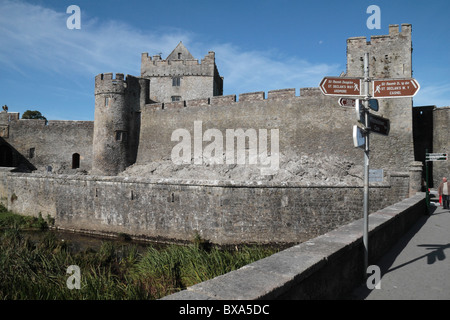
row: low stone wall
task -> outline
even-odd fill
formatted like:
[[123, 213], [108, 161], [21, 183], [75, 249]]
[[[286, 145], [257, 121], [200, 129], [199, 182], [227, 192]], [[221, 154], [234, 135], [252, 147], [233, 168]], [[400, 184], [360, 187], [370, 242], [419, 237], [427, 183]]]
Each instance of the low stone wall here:
[[[322, 235], [226, 274], [198, 284], [164, 298], [168, 300], [199, 300], [214, 299], [235, 300], [278, 299], [338, 299], [343, 297], [363, 282], [364, 264], [362, 235], [363, 231], [363, 219], [359, 219]], [[369, 264], [374, 263], [393, 245], [397, 242], [400, 238], [426, 211], [425, 193], [418, 193], [412, 197], [378, 211], [369, 215]]]
[[[154, 179], [76, 175], [31, 174], [0, 172], [0, 201], [13, 211], [21, 214], [35, 216], [41, 213], [44, 218], [48, 215], [55, 218], [55, 225], [60, 228], [93, 233], [113, 234], [126, 233], [133, 237], [166, 240], [190, 241], [197, 235], [214, 243], [221, 244], [252, 243], [297, 243], [327, 232], [362, 216], [363, 186], [331, 185], [311, 185], [303, 183], [274, 183], [219, 181], [179, 181], [167, 179]], [[370, 212], [374, 211], [409, 197], [409, 173], [390, 174], [389, 182], [373, 184], [370, 189]]]

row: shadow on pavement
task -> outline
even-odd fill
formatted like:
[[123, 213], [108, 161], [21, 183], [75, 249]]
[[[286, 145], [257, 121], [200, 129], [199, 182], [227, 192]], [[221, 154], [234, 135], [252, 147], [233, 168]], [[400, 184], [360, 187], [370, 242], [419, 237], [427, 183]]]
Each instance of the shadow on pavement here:
[[[424, 225], [431, 216], [435, 214], [437, 207], [430, 207], [429, 215], [425, 215], [418, 219], [418, 220], [411, 229], [403, 235], [400, 239], [377, 263], [381, 272], [381, 276], [421, 259], [427, 257], [429, 265], [437, 260], [441, 260], [445, 259], [444, 249], [450, 248], [450, 244], [445, 245], [427, 244], [419, 245], [425, 247], [431, 250], [430, 252], [393, 268], [391, 267], [398, 256], [405, 248], [409, 242]], [[363, 300], [373, 291], [368, 288], [365, 282], [359, 287], [342, 299], [351, 300]], [[370, 238], [369, 240], [369, 246], [370, 244]]]

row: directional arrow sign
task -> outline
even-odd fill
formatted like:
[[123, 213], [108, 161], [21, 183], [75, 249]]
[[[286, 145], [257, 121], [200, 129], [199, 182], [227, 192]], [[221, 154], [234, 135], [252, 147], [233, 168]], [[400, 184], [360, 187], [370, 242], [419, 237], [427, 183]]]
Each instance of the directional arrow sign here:
[[320, 89], [324, 95], [345, 96], [361, 96], [361, 87], [362, 79], [358, 78], [329, 77], [325, 77], [319, 85]]
[[387, 136], [389, 134], [390, 128], [390, 120], [373, 114], [369, 114], [369, 125], [370, 131], [376, 133]]
[[[339, 98], [338, 102], [340, 106], [345, 107], [355, 107], [359, 99], [351, 98]], [[373, 110], [378, 112], [379, 108], [378, 100], [374, 99], [369, 99], [368, 107]], [[361, 99], [360, 102], [362, 101]]]
[[426, 160], [429, 161], [447, 161], [448, 159], [448, 154], [446, 153], [427, 153], [426, 156]]
[[339, 98], [338, 102], [340, 106], [345, 107], [355, 107], [355, 103], [357, 99], [351, 98]]
[[420, 87], [419, 83], [414, 79], [390, 79], [386, 80], [375, 80], [372, 82], [373, 86], [372, 91], [372, 96], [375, 98], [392, 98], [411, 97], [415, 95], [419, 91]]

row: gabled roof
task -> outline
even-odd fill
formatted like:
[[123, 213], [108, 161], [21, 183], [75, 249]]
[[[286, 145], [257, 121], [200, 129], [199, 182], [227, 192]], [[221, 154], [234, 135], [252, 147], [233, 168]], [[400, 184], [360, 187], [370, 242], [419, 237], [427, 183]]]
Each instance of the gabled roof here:
[[167, 58], [167, 60], [193, 60], [195, 59], [181, 41], [180, 42], [177, 46], [171, 53]]

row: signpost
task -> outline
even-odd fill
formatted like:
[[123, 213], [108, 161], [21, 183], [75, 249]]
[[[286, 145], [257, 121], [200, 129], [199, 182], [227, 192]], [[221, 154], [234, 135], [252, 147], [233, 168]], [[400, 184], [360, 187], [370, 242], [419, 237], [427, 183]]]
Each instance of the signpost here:
[[[348, 98], [340, 98], [338, 101], [339, 105], [343, 107], [356, 107], [356, 103], [360, 102], [360, 99]], [[375, 111], [378, 111], [379, 109], [378, 100], [376, 99], [369, 99], [369, 108]]]
[[360, 100], [358, 99], [356, 99], [355, 103], [355, 107], [356, 115], [358, 122], [359, 122], [364, 125], [365, 123], [365, 114], [363, 106], [360, 104]]
[[[390, 130], [390, 120], [370, 113], [369, 109], [376, 111], [379, 110], [378, 100], [373, 98], [393, 98], [412, 97], [419, 91], [420, 87], [418, 82], [414, 79], [389, 79], [375, 80], [369, 78], [369, 54], [365, 52], [364, 59], [364, 78], [328, 77], [324, 77], [318, 86], [324, 95], [337, 96], [357, 96], [360, 98], [339, 98], [339, 104], [344, 107], [350, 106], [355, 108], [357, 119], [363, 126], [353, 125], [353, 140], [354, 146], [364, 150], [364, 203], [363, 207], [364, 223], [363, 237], [364, 251], [364, 277], [367, 278], [368, 258], [368, 218], [369, 196], [369, 136], [371, 132], [387, 136]], [[444, 158], [443, 154], [432, 155], [431, 153], [427, 161], [440, 161]], [[372, 96], [369, 92], [369, 83], [372, 82]], [[448, 159], [447, 153], [444, 160]], [[362, 87], [364, 82], [364, 90]]]
[[353, 128], [353, 139], [354, 147], [356, 147], [363, 148], [365, 143], [365, 134], [361, 128], [356, 125], [354, 125]]
[[426, 153], [426, 161], [447, 161], [448, 159], [448, 153]]
[[342, 96], [361, 96], [361, 82], [362, 82], [361, 78], [354, 78], [332, 77], [324, 77], [319, 86], [319, 87], [323, 94], [327, 95]]
[[355, 107], [355, 103], [357, 99], [347, 98], [340, 98], [338, 101], [339, 105], [343, 107]]
[[375, 80], [371, 83], [373, 84], [372, 91], [373, 97], [378, 98], [391, 98], [412, 97], [419, 91], [420, 87], [418, 82], [414, 79], [392, 79], [390, 80]]
[[373, 114], [369, 114], [369, 127], [370, 131], [376, 133], [387, 136], [389, 134], [390, 128], [390, 120]]
[[379, 110], [379, 106], [378, 101], [377, 99], [369, 99], [369, 108], [375, 111], [378, 111]]

